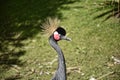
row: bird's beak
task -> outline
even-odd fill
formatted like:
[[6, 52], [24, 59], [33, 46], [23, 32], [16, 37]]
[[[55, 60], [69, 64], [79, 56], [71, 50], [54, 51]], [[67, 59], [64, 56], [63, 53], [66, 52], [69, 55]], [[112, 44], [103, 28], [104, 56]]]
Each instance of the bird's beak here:
[[61, 39], [64, 40], [71, 41], [71, 38], [70, 38], [66, 36], [63, 36], [62, 34]]

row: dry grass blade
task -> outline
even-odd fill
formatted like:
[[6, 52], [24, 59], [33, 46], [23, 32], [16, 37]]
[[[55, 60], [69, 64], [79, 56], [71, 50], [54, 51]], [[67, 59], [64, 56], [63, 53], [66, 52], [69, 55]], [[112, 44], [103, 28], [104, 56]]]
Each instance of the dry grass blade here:
[[105, 77], [114, 73], [115, 72], [110, 72], [108, 73], [103, 75], [96, 79], [96, 80], [100, 80]]
[[115, 64], [120, 64], [120, 60], [113, 56], [111, 58], [113, 59]]
[[67, 74], [71, 73], [72, 72], [82, 73], [81, 72], [81, 71], [80, 67], [68, 67], [67, 70]]

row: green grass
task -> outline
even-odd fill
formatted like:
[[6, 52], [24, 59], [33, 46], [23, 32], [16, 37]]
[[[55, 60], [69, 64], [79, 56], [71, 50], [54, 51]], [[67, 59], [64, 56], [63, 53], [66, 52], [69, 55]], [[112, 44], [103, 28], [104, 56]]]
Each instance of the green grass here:
[[109, 9], [98, 10], [99, 6], [95, 3], [100, 3], [105, 0], [59, 0], [54, 0], [50, 1], [46, 0], [30, 0], [32, 1], [25, 0], [19, 1], [13, 0], [11, 1], [0, 1], [0, 12], [1, 10], [0, 19], [0, 79], [5, 80], [17, 80], [15, 79], [22, 80], [49, 80], [51, 79], [53, 75], [52, 73], [56, 70], [57, 66], [57, 61], [56, 61], [52, 64], [49, 63], [57, 59], [57, 55], [55, 51], [51, 48], [48, 41], [48, 37], [44, 36], [41, 32], [41, 30], [40, 26], [44, 19], [49, 16], [55, 16], [59, 17], [61, 21], [61, 25], [66, 29], [67, 33], [67, 35], [73, 40], [70, 42], [64, 41], [60, 41], [59, 44], [63, 51], [65, 56], [67, 67], [67, 68], [72, 67], [76, 67], [76, 66], [80, 68], [80, 73], [75, 72], [77, 71], [72, 71], [67, 75], [68, 79], [69, 80], [89, 80], [91, 76], [92, 77], [98, 78], [102, 76], [111, 72], [115, 72], [112, 74], [110, 74], [100, 79], [101, 80], [120, 80], [120, 65], [118, 64], [114, 64], [114, 60], [110, 57], [115, 56], [119, 59], [120, 59], [120, 24], [118, 19], [111, 17], [110, 19], [106, 20], [107, 15], [100, 18], [94, 18]]

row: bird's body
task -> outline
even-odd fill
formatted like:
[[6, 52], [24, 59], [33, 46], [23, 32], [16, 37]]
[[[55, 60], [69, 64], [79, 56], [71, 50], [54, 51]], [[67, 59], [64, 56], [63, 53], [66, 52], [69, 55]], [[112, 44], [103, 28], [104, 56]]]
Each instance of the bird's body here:
[[59, 20], [55, 18], [55, 19], [48, 18], [48, 21], [44, 24], [43, 25], [44, 30], [45, 28], [45, 32], [48, 32], [49, 36], [50, 34], [49, 41], [50, 45], [55, 49], [58, 54], [58, 66], [57, 70], [52, 79], [53, 80], [67, 80], [66, 72], [66, 68], [65, 59], [62, 51], [60, 47], [59, 47], [57, 42], [61, 40], [66, 40], [70, 41], [71, 39], [65, 36], [66, 34], [66, 33], [65, 29], [64, 29], [58, 25], [59, 21]]

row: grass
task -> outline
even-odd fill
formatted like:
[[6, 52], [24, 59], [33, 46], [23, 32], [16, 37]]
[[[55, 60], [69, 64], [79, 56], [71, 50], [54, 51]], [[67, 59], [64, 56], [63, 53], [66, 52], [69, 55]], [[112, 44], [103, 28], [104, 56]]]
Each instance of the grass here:
[[[25, 0], [19, 1], [5, 1], [1, 0], [0, 5], [0, 9], [1, 13], [0, 16], [0, 79], [5, 80], [17, 80], [15, 79], [22, 80], [49, 80], [52, 78], [53, 74], [57, 67], [57, 55], [55, 51], [51, 48], [48, 42], [48, 37], [44, 36], [41, 32], [41, 30], [40, 26], [44, 19], [49, 16], [57, 16], [59, 17], [61, 21], [61, 25], [66, 29], [68, 34], [67, 34], [72, 40], [71, 42], [61, 41], [59, 43], [64, 53], [66, 61], [67, 67], [67, 68], [74, 67], [78, 67], [80, 68], [80, 72], [72, 71], [66, 76], [68, 76], [68, 80], [89, 80], [91, 77], [98, 78], [107, 74], [112, 73], [106, 76], [101, 78], [100, 80], [120, 80], [120, 68], [119, 70], [120, 65], [119, 64], [115, 64], [113, 59], [110, 57], [114, 56], [120, 59], [120, 24], [118, 19], [112, 17], [109, 19], [104, 21], [105, 18], [106, 20], [107, 15], [97, 19], [94, 18], [107, 10], [98, 10], [96, 9], [100, 7], [95, 3], [99, 3], [103, 1], [101, 0], [65, 0], [60, 0], [62, 1], [56, 0], [49, 1], [47, 0], [42, 0], [36, 1], [38, 0], [24, 1]], [[53, 64], [50, 63], [53, 61]]]

